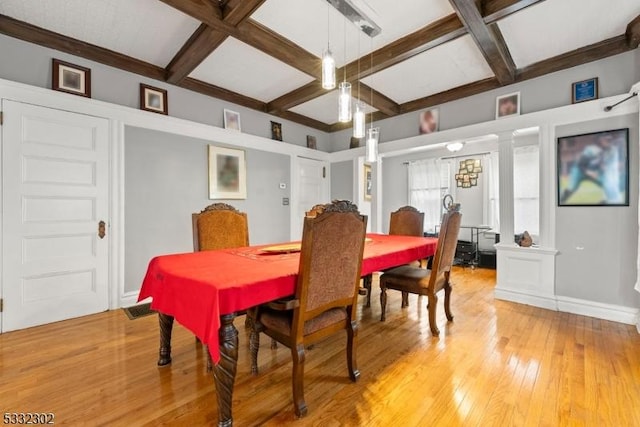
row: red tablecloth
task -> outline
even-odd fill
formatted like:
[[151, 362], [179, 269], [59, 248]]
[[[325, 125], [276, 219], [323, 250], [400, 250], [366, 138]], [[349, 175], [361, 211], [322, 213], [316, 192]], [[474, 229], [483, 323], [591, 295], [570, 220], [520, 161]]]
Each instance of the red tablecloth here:
[[[219, 361], [218, 332], [220, 325], [220, 315], [241, 311], [256, 305], [294, 294], [300, 253], [265, 253], [261, 250], [269, 245], [213, 251], [207, 251], [159, 256], [151, 260], [139, 294], [138, 302], [152, 296], [151, 308], [174, 317], [177, 321], [190, 330], [204, 343], [208, 345], [214, 362]], [[431, 256], [435, 253], [437, 239], [417, 237], [374, 234], [367, 234], [368, 240], [365, 245], [361, 275], [364, 275]]]

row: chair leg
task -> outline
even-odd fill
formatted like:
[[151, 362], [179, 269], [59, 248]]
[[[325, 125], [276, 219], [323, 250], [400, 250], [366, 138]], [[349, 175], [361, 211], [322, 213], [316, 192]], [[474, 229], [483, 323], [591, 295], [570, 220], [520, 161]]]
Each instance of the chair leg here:
[[347, 362], [350, 379], [355, 382], [359, 379], [360, 373], [357, 367], [356, 355], [357, 351], [356, 343], [357, 333], [358, 331], [357, 324], [354, 320], [353, 322], [349, 322], [347, 329]]
[[251, 374], [256, 375], [258, 374], [257, 355], [258, 357], [259, 341], [260, 341], [259, 332], [257, 329], [255, 324], [253, 324], [250, 334], [250, 347], [251, 369]]
[[386, 319], [386, 306], [387, 302], [386, 287], [383, 287], [382, 282], [380, 286], [381, 288], [380, 298], [381, 310], [381, 321], [385, 321]]
[[436, 323], [436, 315], [437, 299], [438, 301], [437, 295], [433, 294], [428, 294], [428, 311], [430, 328], [433, 336], [439, 336], [439, 330]]
[[371, 296], [372, 278], [372, 274], [370, 274], [363, 277], [363, 286], [367, 291], [365, 303], [365, 307], [368, 308], [371, 306]]
[[402, 299], [401, 308], [404, 308], [409, 306], [408, 299], [409, 295], [408, 292], [402, 291]]
[[452, 289], [449, 283], [447, 282], [444, 288], [445, 294], [444, 305], [446, 317], [447, 317], [448, 321], [453, 321], [453, 316], [450, 309], [450, 298]]
[[292, 383], [293, 389], [293, 396], [295, 412], [298, 417], [304, 417], [307, 413], [307, 407], [304, 398], [304, 370], [305, 352], [303, 343], [300, 343], [295, 346], [292, 346], [291, 350], [293, 363]]

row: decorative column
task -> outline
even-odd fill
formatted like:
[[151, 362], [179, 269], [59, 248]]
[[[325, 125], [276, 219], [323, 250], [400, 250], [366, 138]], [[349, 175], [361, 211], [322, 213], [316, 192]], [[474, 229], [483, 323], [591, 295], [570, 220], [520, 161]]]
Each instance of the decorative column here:
[[513, 132], [506, 132], [498, 135], [499, 139], [498, 143], [499, 147], [499, 196], [500, 204], [499, 208], [500, 216], [500, 246], [514, 246], [514, 199], [513, 176]]

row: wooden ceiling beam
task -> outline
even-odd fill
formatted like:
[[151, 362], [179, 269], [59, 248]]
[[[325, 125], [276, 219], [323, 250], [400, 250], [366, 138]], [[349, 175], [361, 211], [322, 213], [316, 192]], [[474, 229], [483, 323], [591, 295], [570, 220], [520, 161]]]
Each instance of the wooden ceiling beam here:
[[628, 44], [626, 35], [621, 35], [581, 48], [547, 59], [528, 66], [519, 70], [516, 77], [516, 81], [519, 82], [566, 69], [622, 53], [633, 50]]
[[0, 14], [0, 33], [28, 42], [77, 56], [109, 66], [158, 80], [164, 80], [164, 69], [158, 66], [91, 44], [80, 41], [6, 16]]
[[214, 51], [218, 47], [225, 41], [228, 35], [211, 27], [206, 24], [201, 24], [188, 40], [177, 53], [166, 67], [166, 81], [173, 84], [178, 83], [184, 79]]
[[327, 93], [325, 89], [323, 89], [320, 81], [316, 80], [283, 95], [268, 103], [266, 111], [271, 114], [275, 114], [279, 112], [287, 110], [290, 108], [316, 98], [321, 94]]
[[223, 21], [223, 17], [222, 12], [219, 6], [216, 2], [209, 0], [158, 0], [214, 28], [225, 31], [232, 31], [234, 26]]
[[275, 58], [292, 67], [319, 80], [321, 73], [321, 69], [320, 58], [310, 53], [296, 44], [263, 26], [263, 25], [251, 19], [248, 19], [238, 25], [238, 32], [235, 37], [247, 44]]
[[[361, 95], [360, 100], [372, 106], [387, 115], [392, 116], [400, 113], [400, 105], [391, 99], [367, 85], [361, 82], [359, 82]], [[357, 94], [357, 88], [358, 82], [356, 85], [352, 87], [352, 94]]]
[[496, 37], [497, 27], [492, 31], [485, 23], [479, 9], [474, 0], [449, 0], [452, 6], [460, 19], [471, 36], [498, 80], [503, 86], [514, 82], [515, 70], [515, 66], [502, 37]]
[[223, 19], [230, 24], [236, 26], [242, 22], [246, 21], [266, 0], [228, 0], [222, 9]]
[[640, 14], [628, 24], [626, 30], [625, 34], [628, 46], [631, 50], [637, 48], [640, 44]]
[[463, 85], [452, 89], [419, 99], [410, 101], [401, 105], [401, 114], [428, 108], [438, 105], [474, 95], [491, 90], [495, 89], [501, 86], [497, 79], [493, 77]]
[[265, 112], [266, 106], [264, 102], [255, 99], [202, 81], [191, 78], [187, 78], [177, 83], [177, 86], [197, 92], [206, 95], [259, 111]]
[[507, 16], [533, 5], [540, 3], [545, 0], [482, 0], [481, 5], [481, 13], [486, 24], [489, 24], [497, 21]]

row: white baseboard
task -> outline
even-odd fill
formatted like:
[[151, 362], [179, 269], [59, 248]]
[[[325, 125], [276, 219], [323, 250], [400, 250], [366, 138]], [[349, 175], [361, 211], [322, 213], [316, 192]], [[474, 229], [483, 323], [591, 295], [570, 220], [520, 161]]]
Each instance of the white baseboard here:
[[545, 295], [529, 292], [501, 287], [495, 289], [494, 294], [495, 298], [508, 301], [515, 302], [551, 310], [558, 311], [556, 299], [554, 295]]
[[517, 290], [501, 288], [494, 291], [495, 298], [529, 305], [542, 308], [608, 320], [631, 325], [636, 325], [640, 334], [640, 309], [636, 308], [600, 303], [591, 301], [560, 296], [553, 296], [543, 295]]
[[635, 308], [577, 299], [568, 297], [557, 296], [559, 311], [567, 312], [582, 315], [633, 325], [637, 323], [639, 309]]

